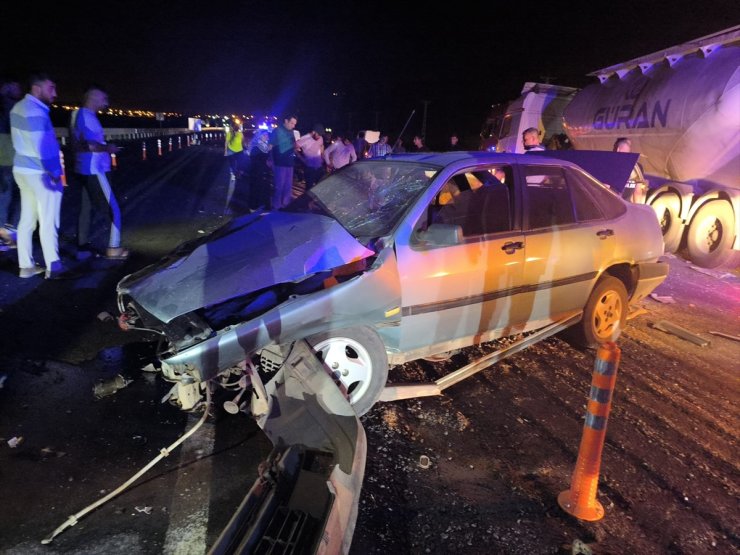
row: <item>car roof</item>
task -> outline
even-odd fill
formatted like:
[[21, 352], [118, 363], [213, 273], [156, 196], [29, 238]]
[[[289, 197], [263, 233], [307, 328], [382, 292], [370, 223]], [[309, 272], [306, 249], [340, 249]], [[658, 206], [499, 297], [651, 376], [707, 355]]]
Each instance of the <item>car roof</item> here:
[[616, 153], [609, 151], [568, 151], [543, 151], [520, 154], [506, 153], [496, 153], [485, 151], [464, 151], [409, 153], [388, 155], [386, 159], [399, 161], [420, 162], [451, 168], [455, 171], [467, 164], [551, 164], [557, 166], [575, 168], [584, 171], [602, 183], [606, 183], [617, 191], [621, 191], [628, 179], [639, 155], [632, 153]]
[[392, 154], [384, 157], [389, 160], [416, 162], [422, 162], [442, 166], [447, 166], [456, 162], [467, 162], [484, 164], [519, 163], [550, 163], [561, 166], [578, 167], [571, 162], [539, 155], [535, 161], [532, 156], [526, 154], [496, 153], [485, 151], [452, 151], [450, 152], [432, 152]]

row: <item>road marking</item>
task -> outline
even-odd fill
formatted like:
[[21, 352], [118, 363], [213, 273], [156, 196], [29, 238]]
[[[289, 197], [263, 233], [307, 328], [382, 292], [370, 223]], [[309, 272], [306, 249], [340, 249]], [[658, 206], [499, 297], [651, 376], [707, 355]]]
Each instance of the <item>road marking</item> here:
[[[201, 555], [207, 552], [207, 527], [208, 523], [212, 469], [211, 456], [215, 441], [215, 427], [212, 422], [206, 421], [198, 431], [184, 442], [180, 456], [180, 464], [184, 466], [179, 470], [170, 507], [169, 526], [166, 535], [163, 550], [164, 555]], [[188, 421], [188, 429], [195, 425], [201, 416], [190, 415]]]

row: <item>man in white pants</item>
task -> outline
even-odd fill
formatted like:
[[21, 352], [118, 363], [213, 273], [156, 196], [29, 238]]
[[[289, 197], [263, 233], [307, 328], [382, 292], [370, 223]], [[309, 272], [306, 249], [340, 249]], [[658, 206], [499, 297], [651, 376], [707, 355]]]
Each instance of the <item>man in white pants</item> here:
[[106, 142], [103, 128], [96, 114], [108, 108], [108, 96], [101, 86], [91, 85], [84, 94], [83, 106], [72, 114], [70, 129], [73, 148], [75, 152], [75, 171], [83, 186], [81, 205], [78, 224], [78, 246], [77, 259], [84, 259], [93, 255], [90, 240], [91, 209], [93, 204], [104, 214], [110, 225], [110, 230], [105, 257], [109, 259], [123, 260], [129, 256], [128, 250], [121, 247], [121, 212], [110, 184], [111, 156], [120, 150], [117, 146]]
[[[15, 152], [13, 163], [13, 176], [20, 190], [21, 202], [21, 214], [17, 231], [17, 246], [20, 278], [29, 278], [45, 271], [47, 279], [56, 279], [78, 277], [63, 267], [58, 253], [58, 232], [63, 189], [60, 150], [49, 114], [50, 106], [57, 96], [55, 83], [45, 74], [37, 74], [30, 77], [31, 91], [12, 108], [10, 116], [12, 141]], [[32, 237], [38, 224], [45, 268], [34, 262]]]

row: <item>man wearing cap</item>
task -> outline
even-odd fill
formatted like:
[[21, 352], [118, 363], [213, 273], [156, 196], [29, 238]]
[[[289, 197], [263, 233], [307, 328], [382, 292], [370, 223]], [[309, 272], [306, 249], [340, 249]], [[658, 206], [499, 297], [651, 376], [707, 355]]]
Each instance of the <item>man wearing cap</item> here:
[[310, 190], [324, 175], [323, 159], [324, 147], [324, 143], [323, 134], [325, 130], [321, 124], [316, 124], [308, 134], [304, 135], [297, 141], [298, 155], [304, 165], [304, 173], [306, 190]]

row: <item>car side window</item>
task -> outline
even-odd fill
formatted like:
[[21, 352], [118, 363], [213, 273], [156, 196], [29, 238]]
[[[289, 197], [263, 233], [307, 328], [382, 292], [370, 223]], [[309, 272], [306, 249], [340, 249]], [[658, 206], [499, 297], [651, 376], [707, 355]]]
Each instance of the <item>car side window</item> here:
[[488, 234], [509, 231], [513, 228], [512, 208], [513, 194], [513, 174], [510, 166], [494, 166], [494, 167], [456, 174], [443, 185], [432, 204], [428, 208], [423, 222], [418, 223], [415, 230], [423, 232], [414, 234], [416, 244], [423, 244], [424, 230], [436, 224], [443, 226], [456, 226], [460, 228], [462, 240]]
[[553, 166], [523, 166], [526, 183], [526, 203], [527, 225], [528, 229], [547, 228], [575, 223], [575, 217], [571, 198], [562, 168]]

